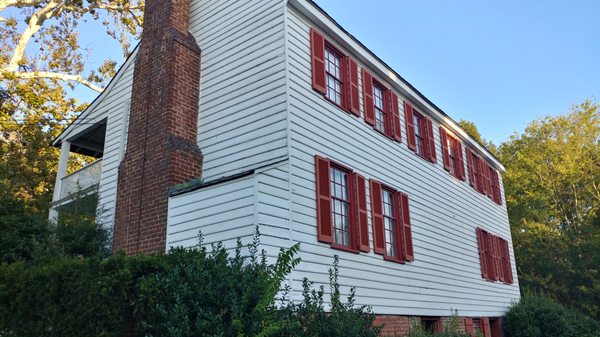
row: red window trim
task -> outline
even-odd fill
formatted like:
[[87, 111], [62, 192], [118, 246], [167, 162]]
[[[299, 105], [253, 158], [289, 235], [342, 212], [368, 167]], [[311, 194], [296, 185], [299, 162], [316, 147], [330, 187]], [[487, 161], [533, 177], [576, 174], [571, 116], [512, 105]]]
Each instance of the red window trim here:
[[[348, 56], [346, 55], [326, 39], [325, 40], [325, 55], [325, 88], [326, 90], [324, 96], [325, 99], [341, 109], [348, 112], [349, 99], [348, 94], [349, 79], [348, 81]], [[327, 72], [327, 50], [328, 48], [332, 50], [336, 54], [340, 57], [341, 79], [340, 78], [341, 86], [341, 91], [340, 95], [341, 103], [339, 104], [327, 96], [328, 89]]]
[[[375, 253], [382, 255], [384, 260], [401, 263], [414, 261], [414, 255], [412, 235], [412, 228], [410, 222], [410, 209], [408, 203], [408, 196], [392, 187], [374, 179], [369, 180], [371, 199], [371, 212], [374, 240]], [[385, 237], [385, 228], [383, 216], [383, 190], [385, 189], [393, 193], [396, 212], [395, 216], [396, 220], [395, 222], [397, 239], [396, 241], [398, 256], [394, 257], [387, 255], [385, 247], [386, 242]], [[375, 206], [376, 199], [380, 202], [380, 207]], [[379, 191], [380, 196], [375, 196], [375, 190]], [[375, 221], [376, 218], [381, 221]], [[378, 228], [380, 222], [381, 228]]]
[[383, 101], [384, 123], [385, 132], [381, 131], [376, 127], [377, 121], [377, 109], [375, 105], [375, 96], [373, 92], [373, 116], [375, 121], [375, 125], [373, 125], [373, 129], [377, 132], [383, 135], [392, 140], [394, 140], [393, 121], [393, 112], [391, 99], [391, 90], [371, 75], [372, 77], [372, 85], [373, 91], [376, 86], [380, 88], [382, 92], [383, 97]]
[[[339, 108], [360, 118], [360, 109], [358, 87], [358, 70], [357, 63], [333, 43], [329, 40], [325, 38], [323, 34], [313, 28], [310, 29], [311, 45], [311, 58], [312, 68], [311, 72], [313, 89], [323, 96], [328, 101], [332, 103]], [[331, 49], [341, 57], [341, 98], [341, 105], [327, 97], [327, 92], [326, 49]]]
[[[404, 102], [405, 112], [405, 118], [407, 138], [407, 144], [410, 150], [422, 158], [433, 163], [437, 163], [437, 158], [435, 142], [435, 137], [433, 133], [433, 124], [431, 119], [427, 116], [419, 111], [407, 101]], [[416, 128], [414, 124], [415, 115], [419, 121], [418, 128], [420, 132], [418, 138], [423, 141], [421, 143], [422, 149], [420, 154], [418, 150]]]
[[[348, 246], [340, 244], [334, 242], [336, 233], [335, 234], [334, 220], [332, 215], [332, 240], [331, 247], [335, 249], [346, 251], [354, 253], [359, 253], [358, 223], [358, 219], [356, 218], [357, 202], [355, 194], [356, 192], [355, 180], [353, 178], [354, 171], [346, 166], [338, 163], [330, 159], [330, 167], [337, 169], [346, 173], [348, 178], [348, 197], [349, 211], [348, 220], [350, 224], [349, 228], [350, 240], [350, 245]], [[332, 197], [332, 206], [333, 204], [333, 195]], [[331, 184], [331, 176], [329, 180]]]
[[[402, 212], [399, 199], [400, 197], [399, 191], [385, 184], [381, 183], [382, 199], [382, 203], [383, 227], [384, 233], [383, 238], [384, 242], [384, 251], [383, 256], [384, 260], [391, 261], [403, 264], [405, 263], [404, 250], [402, 234], [403, 233], [402, 222]], [[386, 244], [387, 245], [385, 229], [385, 214], [383, 214], [383, 191], [385, 190], [390, 193], [391, 193], [393, 200], [392, 199], [395, 214], [394, 215], [394, 231], [396, 238], [396, 256], [391, 256], [387, 254], [387, 249], [385, 249]]]
[[499, 174], [485, 159], [474, 152], [471, 148], [467, 147], [467, 155], [469, 174], [469, 183], [475, 190], [482, 194], [487, 196], [498, 205], [502, 205], [502, 198], [499, 178]]
[[478, 248], [480, 259], [481, 275], [484, 279], [491, 282], [500, 281], [507, 285], [512, 284], [514, 279], [510, 259], [510, 253], [507, 240], [499, 236], [493, 234], [479, 227], [476, 230], [478, 244]]

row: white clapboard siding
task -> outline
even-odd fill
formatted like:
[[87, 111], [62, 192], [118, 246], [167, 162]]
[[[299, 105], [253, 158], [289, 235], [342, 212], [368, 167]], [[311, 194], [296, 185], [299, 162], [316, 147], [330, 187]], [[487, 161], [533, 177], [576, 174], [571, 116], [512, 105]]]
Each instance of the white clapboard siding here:
[[203, 238], [203, 243], [209, 245], [220, 242], [233, 249], [237, 238], [242, 239], [245, 243], [249, 242], [254, 232], [254, 217], [255, 203], [254, 176], [248, 176], [239, 179], [201, 188], [197, 190], [169, 198], [169, 211], [167, 230], [167, 248], [174, 247], [194, 247], [198, 245], [198, 236], [201, 231]]
[[268, 258], [275, 258], [280, 247], [290, 247], [289, 221], [290, 217], [289, 205], [288, 168], [287, 161], [279, 164], [261, 169], [247, 176], [233, 180], [211, 185], [178, 195], [169, 198], [169, 211], [167, 235], [167, 247], [193, 247], [198, 245], [198, 233], [202, 232], [203, 242], [206, 246], [221, 242], [229, 249], [234, 249], [238, 238], [245, 244], [252, 242], [257, 226], [260, 233], [261, 249], [266, 250]]
[[[506, 207], [497, 205], [487, 197], [476, 192], [467, 183], [451, 177], [443, 168], [439, 131], [439, 122], [434, 120], [434, 132], [438, 163], [432, 164], [408, 150], [402, 101], [406, 98], [400, 95], [402, 143], [394, 142], [376, 132], [360, 118], [355, 117], [339, 109], [311, 89], [310, 30], [312, 23], [290, 6], [288, 10], [287, 39], [289, 90], [291, 201], [293, 240], [301, 243], [303, 260], [294, 276], [294, 290], [301, 291], [301, 279], [305, 276], [319, 284], [328, 284], [328, 269], [335, 253], [340, 256], [340, 282], [346, 291], [353, 286], [357, 287], [357, 303], [372, 305], [376, 314], [447, 315], [451, 309], [458, 309], [461, 315], [486, 316], [500, 316], [513, 299], [519, 299], [518, 282], [511, 285], [488, 282], [481, 278], [475, 228], [480, 226], [511, 241]], [[328, 245], [317, 242], [314, 157], [317, 153], [356, 170], [367, 178], [374, 178], [409, 194], [415, 261], [404, 265], [387, 261], [372, 252], [356, 254], [331, 249]], [[516, 271], [511, 244], [511, 257], [516, 281]], [[385, 84], [386, 78], [377, 78]]]
[[200, 99], [198, 142], [204, 156], [203, 177], [208, 180], [241, 172], [286, 158], [287, 154], [287, 140], [285, 61], [284, 2], [277, 0], [193, 0], [191, 7], [190, 31], [195, 37], [202, 51], [201, 67], [202, 71]]
[[98, 222], [107, 228], [113, 228], [116, 199], [118, 172], [119, 164], [123, 155], [125, 146], [132, 86], [135, 53], [123, 67], [115, 80], [114, 87], [110, 88], [110, 91], [105, 93], [99, 102], [90, 112], [92, 114], [101, 113], [105, 115], [107, 125], [105, 139], [104, 151], [102, 161], [102, 169], [98, 191], [99, 195], [98, 204]]
[[[284, 3], [277, 0], [217, 0], [193, 0], [191, 6], [190, 30], [201, 47], [201, 86], [198, 131], [198, 142], [204, 156], [203, 177], [207, 179], [234, 174], [283, 159], [287, 157], [285, 57]], [[83, 131], [90, 122], [108, 119], [103, 162], [99, 191], [99, 220], [109, 228], [113, 226], [119, 165], [126, 146], [128, 117], [135, 55], [119, 72], [110, 90], [104, 93], [82, 116], [80, 125], [71, 125], [68, 131], [73, 134]]]

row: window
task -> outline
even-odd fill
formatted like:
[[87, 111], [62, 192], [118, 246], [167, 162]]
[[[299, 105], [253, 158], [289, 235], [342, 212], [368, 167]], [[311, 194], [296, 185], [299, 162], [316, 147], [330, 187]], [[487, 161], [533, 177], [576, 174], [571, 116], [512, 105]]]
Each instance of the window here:
[[425, 158], [425, 152], [424, 148], [426, 139], [426, 132], [423, 126], [424, 118], [418, 112], [414, 111], [413, 114], [413, 120], [415, 140], [416, 149], [416, 153], [421, 156]]
[[311, 28], [310, 32], [311, 44], [312, 86], [314, 90], [323, 95], [325, 98], [344, 110], [350, 112], [356, 116], [360, 116], [358, 85], [358, 65], [353, 59], [344, 54], [331, 43], [325, 40], [324, 36], [319, 32]]
[[409, 102], [405, 100], [404, 104], [405, 112], [405, 118], [407, 133], [407, 139], [408, 147], [420, 156], [434, 163], [437, 161], [435, 147], [435, 141], [433, 133], [433, 125], [431, 120], [415, 110]]
[[469, 173], [469, 182], [472, 187], [479, 192], [486, 195], [499, 205], [502, 205], [502, 198], [501, 194], [499, 176], [498, 172], [494, 169], [481, 157], [475, 154], [471, 149], [467, 149], [467, 162]]
[[329, 243], [334, 248], [355, 252], [363, 251], [368, 252], [369, 248], [368, 223], [367, 219], [365, 181], [364, 177], [344, 166], [319, 156], [315, 156], [316, 182], [317, 239], [321, 242]]
[[375, 128], [379, 131], [385, 134], [387, 129], [386, 124], [386, 118], [384, 90], [381, 86], [374, 82], [373, 87], [374, 110], [375, 112]]
[[332, 47], [326, 44], [325, 47], [326, 82], [326, 92], [325, 97], [342, 108], [343, 100], [344, 85], [343, 81], [344, 75], [344, 60], [342, 55]]
[[507, 284], [512, 284], [513, 282], [512, 268], [510, 260], [508, 241], [498, 236], [492, 234], [478, 227], [476, 231], [480, 261], [482, 279], [483, 278], [489, 281], [501, 281]]
[[439, 333], [443, 331], [443, 328], [441, 318], [437, 317], [422, 317], [421, 320], [422, 325], [425, 331], [426, 331], [430, 333]]
[[351, 232], [350, 228], [351, 220], [351, 208], [349, 187], [350, 183], [349, 172], [343, 169], [331, 165], [330, 172], [331, 195], [332, 201], [332, 213], [334, 236], [334, 243], [343, 246], [351, 247]]
[[371, 178], [370, 183], [371, 205], [374, 248], [375, 253], [383, 255], [385, 259], [403, 263], [405, 261], [414, 261], [414, 256], [412, 242], [412, 233], [410, 221], [409, 204], [408, 196], [401, 192], [395, 190]]
[[396, 219], [396, 205], [397, 203], [395, 193], [386, 188], [382, 188], [383, 215], [385, 236], [385, 255], [396, 258], [398, 257], [398, 248], [397, 235], [399, 231], [397, 227], [398, 222]]

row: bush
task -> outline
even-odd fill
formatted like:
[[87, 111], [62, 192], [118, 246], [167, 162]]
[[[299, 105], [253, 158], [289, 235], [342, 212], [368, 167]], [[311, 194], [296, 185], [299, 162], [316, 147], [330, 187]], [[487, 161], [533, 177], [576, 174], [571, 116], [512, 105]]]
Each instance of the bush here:
[[311, 289], [313, 284], [305, 278], [303, 282], [303, 301], [299, 303], [288, 302], [283, 298], [282, 307], [278, 313], [281, 320], [287, 323], [283, 329], [272, 336], [307, 336], [314, 337], [318, 336], [339, 337], [351, 336], [364, 337], [374, 337], [379, 336], [381, 328], [374, 325], [375, 316], [368, 306], [355, 306], [355, 288], [351, 289], [346, 303], [342, 303], [338, 278], [338, 255], [334, 259], [333, 267], [329, 270], [330, 288], [330, 312], [325, 311], [324, 301], [325, 293], [323, 285], [317, 289]]
[[572, 309], [570, 309], [543, 296], [537, 295], [527, 295], [522, 298], [520, 302], [511, 306], [506, 315], [504, 326], [506, 337], [600, 337], [600, 327], [596, 321]]
[[420, 322], [413, 325], [410, 332], [407, 337], [428, 337], [432, 336], [443, 337], [471, 337], [471, 335], [464, 332], [464, 328], [463, 320], [459, 317], [458, 312], [454, 309], [449, 317], [449, 319], [443, 322], [443, 331], [439, 333], [431, 333], [426, 331]]
[[264, 253], [258, 253], [258, 236], [249, 246], [250, 256], [242, 256], [242, 247], [239, 243], [234, 256], [230, 256], [222, 245], [215, 245], [210, 253], [204, 248], [192, 250], [178, 248], [165, 255], [127, 257], [120, 255], [112, 257], [64, 258], [49, 260], [35, 264], [22, 262], [0, 264], [0, 337], [25, 337], [56, 336], [65, 337], [86, 336], [120, 337], [124, 335], [181, 337], [206, 336], [377, 336], [379, 329], [372, 326], [374, 316], [367, 307], [354, 307], [354, 290], [344, 305], [340, 300], [340, 293], [337, 281], [337, 257], [331, 272], [332, 300], [331, 312], [325, 312], [323, 301], [324, 289], [310, 290], [310, 283], [305, 279], [304, 302], [292, 303], [284, 299], [276, 304], [277, 294], [286, 293], [281, 286], [291, 270], [300, 261], [295, 256], [299, 249], [298, 245], [281, 251], [275, 264], [268, 264]]

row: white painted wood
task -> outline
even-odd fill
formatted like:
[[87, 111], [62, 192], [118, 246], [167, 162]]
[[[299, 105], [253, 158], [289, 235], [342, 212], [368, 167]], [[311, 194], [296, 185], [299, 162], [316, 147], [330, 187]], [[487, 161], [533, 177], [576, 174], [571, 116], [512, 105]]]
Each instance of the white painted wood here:
[[[434, 115], [434, 134], [438, 163], [432, 164], [419, 157], [407, 148], [404, 113], [401, 111], [402, 144], [395, 142], [376, 132], [360, 118], [355, 117], [339, 109], [312, 90], [309, 30], [311, 26], [331, 26], [331, 23], [314, 23], [293, 7], [289, 7], [287, 26], [288, 36], [289, 70], [290, 166], [292, 190], [292, 212], [293, 240], [302, 244], [301, 263], [292, 282], [295, 291], [301, 291], [301, 279], [305, 277], [325, 285], [328, 281], [328, 269], [335, 254], [340, 256], [340, 281], [347, 291], [351, 286], [357, 287], [358, 304], [372, 305], [375, 313], [417, 315], [448, 315], [451, 309], [458, 309], [461, 315], [476, 316], [500, 316], [512, 300], [519, 298], [518, 281], [511, 285], [488, 282], [481, 278], [475, 231], [477, 225], [510, 240], [510, 233], [505, 205], [500, 206], [473, 190], [468, 184], [449, 175], [442, 167], [439, 133], [439, 122]], [[331, 249], [328, 245], [316, 241], [316, 219], [314, 154], [322, 155], [356, 170], [366, 177], [379, 180], [408, 194], [410, 198], [410, 204], [415, 256], [415, 261], [404, 265], [386, 261], [378, 254], [354, 254]], [[394, 79], [382, 75], [375, 69], [368, 67], [376, 78], [389, 87], [395, 87]], [[399, 91], [401, 110], [407, 93]], [[433, 112], [421, 107], [419, 111], [431, 117]], [[353, 55], [359, 62], [359, 67], [368, 66], [358, 56]], [[341, 42], [338, 47], [350, 54], [344, 47], [347, 43]], [[325, 36], [332, 41], [339, 41], [331, 36]]]
[[[257, 225], [261, 233], [261, 246], [271, 260], [281, 248], [300, 242], [302, 262], [288, 280], [294, 291], [293, 298], [299, 299], [302, 278], [307, 277], [319, 285], [328, 283], [328, 270], [335, 254], [340, 256], [340, 281], [345, 295], [351, 287], [357, 287], [357, 304], [372, 305], [375, 313], [411, 315], [447, 315], [452, 308], [467, 316], [500, 316], [511, 300], [520, 298], [512, 245], [510, 249], [515, 283], [509, 286], [481, 279], [475, 229], [479, 226], [511, 241], [506, 209], [473, 190], [467, 183], [454, 178], [443, 169], [438, 126], [443, 123], [469, 143], [473, 143], [433, 106], [419, 97], [357, 43], [304, 0], [193, 0], [191, 8], [191, 30], [202, 50], [202, 71], [198, 131], [198, 144], [204, 155], [203, 178], [207, 181], [242, 172], [253, 171], [250, 175], [169, 198], [167, 246], [195, 247], [198, 243], [197, 233], [201, 230], [206, 245], [221, 242], [231, 250], [239, 237], [245, 243], [250, 242]], [[332, 249], [316, 240], [316, 226], [314, 154], [322, 155], [355, 169], [368, 179], [374, 178], [409, 194], [413, 232], [415, 261], [404, 265], [386, 261], [374, 253], [353, 254]], [[337, 41], [340, 49], [355, 56], [361, 67], [367, 67], [380, 82], [398, 90], [401, 110], [402, 144], [394, 142], [371, 129], [363, 120], [340, 110], [312, 90], [309, 36], [310, 26], [322, 27], [328, 39]], [[107, 130], [99, 192], [100, 221], [111, 228], [114, 215], [118, 169], [127, 136], [127, 113], [131, 96], [133, 64], [129, 61], [120, 71], [110, 89], [97, 100], [83, 118], [107, 118]], [[402, 101], [409, 96], [419, 111], [434, 118], [434, 133], [438, 163], [429, 163], [408, 150]], [[71, 135], [79, 131], [74, 125]]]

